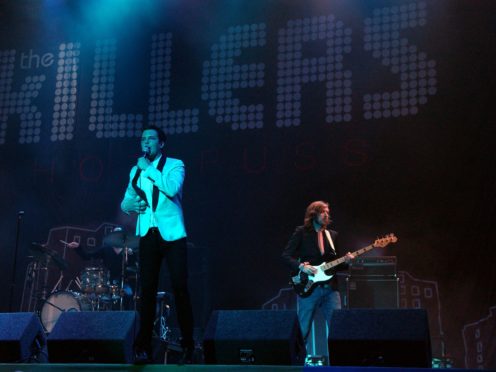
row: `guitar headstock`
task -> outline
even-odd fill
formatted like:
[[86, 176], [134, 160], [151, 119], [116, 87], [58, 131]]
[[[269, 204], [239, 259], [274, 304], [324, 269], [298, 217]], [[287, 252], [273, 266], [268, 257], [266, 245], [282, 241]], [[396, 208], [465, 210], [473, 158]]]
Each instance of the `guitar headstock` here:
[[389, 234], [381, 238], [376, 239], [373, 244], [374, 247], [379, 248], [383, 248], [390, 244], [391, 243], [396, 243], [398, 240], [398, 238], [392, 233]]

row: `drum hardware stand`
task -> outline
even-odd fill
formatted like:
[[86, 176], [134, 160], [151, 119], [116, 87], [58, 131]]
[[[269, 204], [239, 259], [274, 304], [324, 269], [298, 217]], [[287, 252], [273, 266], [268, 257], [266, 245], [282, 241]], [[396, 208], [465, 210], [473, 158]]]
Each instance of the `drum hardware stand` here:
[[133, 299], [134, 297], [134, 311], [137, 311], [138, 307], [137, 305], [140, 298], [139, 293], [138, 295], [140, 276], [140, 271], [139, 262], [140, 261], [136, 260], [136, 269], [134, 294]]
[[88, 296], [90, 296], [89, 301], [90, 299], [91, 307], [92, 311], [99, 311], [100, 309], [100, 299], [96, 294], [92, 293]]
[[[54, 292], [60, 289], [60, 284], [63, 278], [63, 270], [67, 268], [68, 264], [64, 259], [60, 258], [57, 252], [48, 248], [43, 244], [32, 241], [30, 249], [31, 255], [27, 257], [31, 259], [27, 266], [24, 282], [24, 285], [20, 310], [31, 312], [38, 311], [42, 303]], [[50, 263], [54, 263], [60, 270], [60, 277], [52, 291], [48, 292], [49, 267]], [[27, 301], [27, 309], [24, 308], [26, 298]]]
[[16, 240], [14, 254], [14, 259], [12, 271], [12, 278], [10, 291], [9, 302], [9, 312], [12, 312], [13, 306], [13, 302], [14, 292], [16, 285], [16, 276], [18, 249], [19, 245], [20, 233], [20, 226], [22, 218], [23, 214], [24, 216], [24, 211], [20, 211], [17, 213], [16, 236]]
[[50, 257], [47, 257], [46, 264], [39, 268], [39, 270], [43, 270], [43, 283], [41, 291], [41, 295], [40, 300], [44, 301], [45, 300], [47, 299], [48, 295], [47, 291], [48, 281], [48, 265], [50, 261]]
[[65, 291], [69, 291], [69, 288], [73, 285], [71, 284], [76, 283], [75, 280], [75, 279], [71, 279], [68, 284], [64, 290]]
[[[28, 256], [31, 260], [27, 266], [25, 278], [21, 305], [19, 310], [29, 312], [36, 311], [39, 307], [39, 302], [43, 302], [48, 296], [48, 292], [47, 288], [48, 282], [48, 268], [51, 258], [50, 256], [46, 256], [41, 259], [34, 256]], [[29, 292], [27, 296], [28, 301], [26, 310], [24, 305], [27, 289]]]
[[133, 306], [132, 310], [137, 311], [138, 311], [138, 302], [140, 301], [139, 284], [139, 264], [136, 260], [135, 265], [135, 270], [136, 268], [134, 283], [132, 290], [133, 290], [132, 297]]
[[[51, 294], [55, 292], [60, 290], [62, 281], [64, 277], [63, 274], [62, 270], [60, 273], [60, 275], [58, 280], [52, 289], [50, 293]], [[44, 299], [43, 297], [42, 299]], [[46, 293], [45, 294], [46, 296]]]
[[156, 318], [154, 322], [154, 332], [164, 346], [164, 360], [163, 364], [167, 364], [167, 359], [170, 348], [170, 336], [171, 330], [168, 325], [168, 321], [170, 316], [170, 306], [166, 302], [167, 292], [157, 292], [157, 314]]
[[[36, 291], [35, 291], [38, 287], [38, 282], [39, 262], [35, 260], [34, 261], [32, 256], [29, 257], [32, 261], [28, 263], [25, 276], [23, 289], [22, 300], [21, 298], [20, 312], [25, 311], [29, 312], [36, 307], [33, 307], [33, 302], [36, 301]], [[25, 300], [27, 300], [27, 309], [24, 309]]]
[[125, 272], [128, 260], [128, 247], [123, 247], [124, 251], [122, 256], [121, 273], [120, 292], [119, 290], [120, 298], [120, 305], [119, 307], [120, 311], [123, 311], [123, 306], [124, 306], [123, 302], [124, 298], [124, 292]]
[[168, 316], [169, 318], [170, 309], [169, 305], [165, 305], [166, 309], [167, 315], [166, 317], [162, 315], [160, 316], [159, 321], [159, 337], [161, 341], [166, 342], [168, 341], [169, 337], [170, 329], [167, 324]]
[[[120, 297], [114, 304], [118, 304], [121, 311], [124, 310], [125, 305], [124, 300], [126, 296], [124, 292], [126, 280], [130, 278], [126, 275], [126, 269], [129, 262], [130, 249], [132, 254], [136, 254], [131, 250], [139, 249], [139, 236], [135, 236], [134, 234], [127, 234], [125, 230], [121, 228], [115, 227], [112, 232], [106, 235], [103, 240], [103, 245], [109, 247], [113, 247], [116, 254], [122, 254], [121, 273], [119, 293]], [[138, 299], [137, 290], [137, 283], [138, 279], [136, 277], [136, 282], [135, 289], [132, 300], [134, 300], [134, 311], [137, 307], [136, 303]], [[125, 250], [119, 252], [115, 251], [116, 248]]]

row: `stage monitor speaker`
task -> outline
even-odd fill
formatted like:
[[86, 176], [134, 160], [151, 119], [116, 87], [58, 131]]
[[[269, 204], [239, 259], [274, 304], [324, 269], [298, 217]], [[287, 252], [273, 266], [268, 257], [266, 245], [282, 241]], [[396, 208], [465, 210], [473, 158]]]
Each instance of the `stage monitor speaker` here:
[[205, 363], [210, 364], [227, 364], [300, 365], [304, 362], [306, 353], [297, 316], [295, 311], [259, 310], [235, 310], [231, 311], [223, 310], [212, 313], [205, 332], [204, 344]]
[[133, 343], [138, 329], [138, 314], [133, 311], [112, 311], [108, 312], [65, 312], [61, 314], [47, 340], [48, 345], [49, 361], [56, 363], [82, 363], [86, 362], [99, 363], [132, 363], [134, 359]]
[[0, 313], [0, 362], [7, 363], [16, 363], [39, 362], [46, 361], [46, 339], [44, 331], [39, 319], [34, 313], [23, 312], [21, 313]]
[[331, 327], [329, 335], [329, 350], [331, 366], [379, 366], [431, 368], [431, 349], [429, 333], [427, 312], [423, 309], [348, 309], [346, 310], [334, 310], [331, 321]]
[[394, 277], [388, 278], [369, 278], [361, 277], [357, 278], [351, 276], [347, 278], [347, 308], [379, 308], [399, 308], [398, 278]]

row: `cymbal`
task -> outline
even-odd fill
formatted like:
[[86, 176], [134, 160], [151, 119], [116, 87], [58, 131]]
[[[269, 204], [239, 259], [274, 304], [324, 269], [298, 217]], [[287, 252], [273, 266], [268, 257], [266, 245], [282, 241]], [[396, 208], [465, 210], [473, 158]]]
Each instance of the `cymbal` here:
[[47, 256], [52, 258], [54, 262], [59, 268], [60, 270], [64, 270], [68, 268], [69, 265], [67, 261], [61, 257], [59, 253], [57, 251], [50, 249], [45, 246], [41, 244], [36, 242], [32, 242], [31, 246], [31, 250], [37, 253], [41, 253]]
[[139, 247], [139, 239], [140, 237], [133, 234], [128, 234], [124, 231], [117, 231], [109, 233], [105, 236], [102, 243], [106, 246], [122, 248], [127, 247], [127, 248], [136, 249]]

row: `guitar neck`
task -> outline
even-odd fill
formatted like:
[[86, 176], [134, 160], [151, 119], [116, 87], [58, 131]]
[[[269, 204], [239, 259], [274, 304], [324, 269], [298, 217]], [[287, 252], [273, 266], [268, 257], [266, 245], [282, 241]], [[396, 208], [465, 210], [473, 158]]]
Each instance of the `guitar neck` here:
[[[323, 270], [327, 270], [337, 266], [345, 262], [346, 260], [346, 256], [340, 258], [327, 263], [321, 267]], [[353, 252], [353, 255], [358, 256], [363, 254], [373, 249], [374, 245], [372, 244]]]

